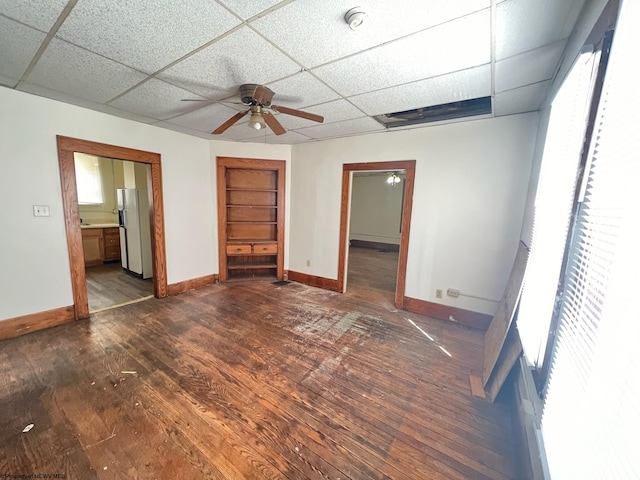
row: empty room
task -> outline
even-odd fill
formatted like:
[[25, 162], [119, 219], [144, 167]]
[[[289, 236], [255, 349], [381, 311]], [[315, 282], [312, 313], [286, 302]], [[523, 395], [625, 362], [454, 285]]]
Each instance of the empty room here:
[[640, 427], [636, 314], [630, 298], [640, 265], [635, 191], [640, 177], [640, 100], [635, 62], [640, 38], [640, 4], [633, 0], [362, 0], [185, 0], [0, 1], [0, 220], [0, 478], [143, 479], [640, 479], [635, 436]]

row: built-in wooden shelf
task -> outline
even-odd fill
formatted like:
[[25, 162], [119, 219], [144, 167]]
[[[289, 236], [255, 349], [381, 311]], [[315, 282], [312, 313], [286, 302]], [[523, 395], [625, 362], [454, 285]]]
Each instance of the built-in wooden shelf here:
[[269, 269], [273, 268], [273, 269], [277, 268], [277, 264], [273, 263], [275, 264], [228, 264], [227, 268], [230, 270], [253, 269]]
[[271, 208], [276, 209], [279, 207], [276, 205], [252, 205], [232, 204], [227, 204], [228, 209], [229, 208]]
[[226, 190], [229, 191], [236, 191], [257, 192], [265, 192], [276, 193], [279, 191], [277, 190], [270, 189], [254, 188], [231, 188], [227, 187]]
[[249, 159], [227, 158], [218, 157], [217, 164], [219, 236], [220, 248], [220, 269], [219, 278], [222, 283], [229, 278], [235, 279], [274, 275], [281, 281], [284, 277], [284, 210], [285, 162], [281, 161]]
[[266, 224], [264, 225], [270, 224], [277, 225], [277, 222], [261, 221], [227, 221], [227, 224]]

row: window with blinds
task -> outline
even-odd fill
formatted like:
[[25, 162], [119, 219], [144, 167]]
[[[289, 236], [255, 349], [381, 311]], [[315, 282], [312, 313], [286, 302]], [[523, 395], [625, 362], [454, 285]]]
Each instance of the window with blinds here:
[[544, 356], [565, 248], [577, 177], [593, 89], [594, 66], [596, 55], [590, 47], [580, 54], [553, 100], [535, 202], [534, 224], [517, 323], [525, 357], [534, 368], [539, 368]]
[[640, 323], [638, 308], [633, 301], [640, 267], [639, 239], [640, 229], [636, 203], [640, 180], [640, 99], [636, 69], [637, 47], [640, 37], [637, 26], [640, 19], [640, 2], [625, 0], [621, 8], [590, 149], [575, 223], [572, 231], [555, 343], [551, 354], [551, 368], [545, 394], [541, 427], [549, 472], [551, 479], [640, 479], [640, 457], [637, 450], [637, 435], [640, 430], [640, 384], [637, 380], [640, 357], [638, 350]]

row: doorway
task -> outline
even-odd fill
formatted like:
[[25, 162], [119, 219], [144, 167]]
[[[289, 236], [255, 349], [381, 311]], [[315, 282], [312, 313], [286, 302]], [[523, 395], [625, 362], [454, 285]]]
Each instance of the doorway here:
[[352, 181], [349, 223], [349, 236], [346, 290], [349, 294], [378, 303], [393, 304], [396, 287], [399, 250], [401, 236], [402, 206], [406, 176], [404, 170], [376, 171], [353, 172]]
[[[415, 174], [415, 160], [409, 161], [397, 161], [348, 164], [343, 165], [339, 255], [338, 276], [338, 291], [346, 292], [348, 271], [350, 238], [349, 221], [352, 211], [353, 174], [367, 172], [404, 172], [404, 178], [401, 182], [403, 187], [403, 194], [401, 199], [400, 226], [400, 234], [397, 257], [397, 264], [395, 280], [394, 305], [398, 308], [403, 308], [404, 302], [408, 248]], [[381, 258], [380, 267], [393, 269], [393, 265], [389, 266], [387, 259]], [[354, 262], [366, 265], [366, 260], [354, 257]], [[367, 265], [365, 269], [369, 269], [371, 265]]]
[[93, 313], [153, 297], [153, 272], [149, 215], [148, 188], [147, 180], [150, 166], [144, 163], [102, 157], [75, 152], [74, 154], [78, 199], [89, 307], [89, 312]]
[[160, 158], [159, 154], [67, 137], [57, 136], [59, 165], [61, 177], [63, 204], [72, 283], [75, 318], [80, 319], [89, 317], [89, 306], [82, 232], [79, 209], [74, 155], [78, 153], [145, 164], [149, 166], [146, 171], [148, 190], [150, 236], [151, 240], [151, 260], [153, 271], [153, 295], [157, 298], [167, 297], [166, 257], [165, 250]]

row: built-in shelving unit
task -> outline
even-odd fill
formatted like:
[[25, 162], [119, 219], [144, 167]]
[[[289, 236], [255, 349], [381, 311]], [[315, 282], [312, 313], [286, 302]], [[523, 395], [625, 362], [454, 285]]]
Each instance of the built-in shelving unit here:
[[218, 157], [217, 164], [218, 204], [220, 259], [220, 281], [235, 278], [247, 278], [261, 276], [273, 276], [281, 280], [284, 275], [283, 263], [284, 233], [284, 201], [285, 161]]

